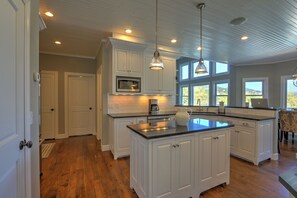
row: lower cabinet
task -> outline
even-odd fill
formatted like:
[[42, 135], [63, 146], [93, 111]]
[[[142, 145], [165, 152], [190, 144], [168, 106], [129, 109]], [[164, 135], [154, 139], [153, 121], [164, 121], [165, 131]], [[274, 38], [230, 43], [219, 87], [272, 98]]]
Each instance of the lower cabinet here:
[[256, 121], [240, 119], [229, 118], [225, 118], [223, 121], [234, 124], [235, 126], [231, 131], [231, 136], [230, 140], [231, 140], [230, 144], [231, 154], [238, 157], [252, 162], [257, 165], [262, 161], [271, 158], [272, 154], [273, 128], [273, 120]]
[[109, 118], [110, 139], [110, 149], [114, 157], [114, 159], [116, 159], [120, 157], [129, 156], [130, 154], [130, 147], [131, 143], [130, 136], [130, 129], [127, 128], [127, 125], [143, 123], [147, 123], [147, 118], [145, 117], [133, 117], [129, 118]]
[[229, 129], [215, 130], [216, 132], [210, 131], [188, 135], [183, 135], [172, 137], [148, 140], [131, 131], [131, 138], [130, 175], [130, 186], [137, 194], [139, 198], [191, 197], [199, 197], [200, 193], [213, 187], [225, 183], [229, 183], [230, 164]]
[[196, 160], [197, 167], [196, 176], [198, 179], [198, 185], [201, 192], [202, 192], [218, 185], [225, 183], [229, 184], [230, 166], [230, 159], [229, 157], [230, 153], [230, 149], [229, 145], [230, 139], [229, 133], [224, 132], [226, 131], [221, 131], [221, 132], [201, 134], [198, 138], [198, 144], [197, 151], [199, 156]]

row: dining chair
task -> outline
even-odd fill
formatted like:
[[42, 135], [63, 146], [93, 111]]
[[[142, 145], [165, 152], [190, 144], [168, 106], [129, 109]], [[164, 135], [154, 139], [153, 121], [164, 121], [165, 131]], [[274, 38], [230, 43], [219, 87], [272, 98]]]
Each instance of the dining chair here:
[[286, 132], [292, 132], [292, 142], [294, 145], [294, 133], [297, 133], [297, 111], [292, 111], [282, 110], [279, 112], [280, 128], [280, 137], [281, 135], [280, 141], [282, 141], [283, 135]]

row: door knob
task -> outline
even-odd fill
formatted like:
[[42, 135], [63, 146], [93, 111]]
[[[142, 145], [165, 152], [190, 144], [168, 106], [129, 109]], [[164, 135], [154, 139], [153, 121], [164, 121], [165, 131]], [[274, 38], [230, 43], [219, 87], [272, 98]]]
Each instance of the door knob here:
[[33, 142], [31, 141], [26, 142], [26, 140], [22, 140], [19, 145], [19, 149], [22, 150], [26, 145], [29, 149], [30, 148], [33, 146]]
[[54, 111], [54, 108], [51, 108], [51, 111]]
[[90, 107], [89, 110], [92, 110], [92, 107]]

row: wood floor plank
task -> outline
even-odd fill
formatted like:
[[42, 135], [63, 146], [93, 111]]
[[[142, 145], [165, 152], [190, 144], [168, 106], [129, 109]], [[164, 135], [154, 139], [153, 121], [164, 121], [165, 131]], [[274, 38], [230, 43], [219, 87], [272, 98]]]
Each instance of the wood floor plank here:
[[[133, 198], [138, 197], [134, 192], [130, 190], [129, 179], [129, 157], [114, 160], [111, 152], [101, 152], [100, 142], [93, 136], [81, 136], [55, 141], [56, 143], [49, 157], [42, 159], [42, 169], [43, 175], [41, 178], [41, 198]], [[289, 197], [289, 192], [278, 182], [278, 175], [296, 166], [295, 154], [297, 151], [297, 142], [294, 146], [289, 140], [289, 143], [281, 143], [281, 153], [279, 161], [268, 160], [257, 166], [234, 157], [231, 157], [230, 166], [230, 184], [224, 187], [219, 186], [205, 192], [199, 197], [204, 198], [260, 198], [264, 197], [275, 198]]]

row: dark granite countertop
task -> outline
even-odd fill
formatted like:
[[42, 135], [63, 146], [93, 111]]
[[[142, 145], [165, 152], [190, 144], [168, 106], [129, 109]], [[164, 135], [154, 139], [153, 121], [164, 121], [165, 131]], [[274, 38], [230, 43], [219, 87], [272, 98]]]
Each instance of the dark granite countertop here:
[[266, 120], [275, 119], [275, 117], [261, 116], [251, 115], [235, 114], [218, 114], [221, 116], [236, 118], [245, 119], [259, 121]]
[[295, 197], [297, 197], [297, 167], [296, 167], [291, 170], [285, 172], [279, 176], [279, 180], [282, 185]]
[[175, 115], [176, 113], [176, 111], [162, 111], [152, 114], [148, 113], [148, 112], [132, 113], [121, 113], [107, 114], [111, 117], [113, 118], [117, 118], [134, 117], [139, 117], [156, 116], [160, 116], [171, 115]]
[[228, 124], [228, 123], [209, 120], [196, 118], [197, 119], [190, 119], [187, 125], [188, 126], [178, 126], [175, 121], [159, 122], [151, 123], [129, 125], [127, 127], [147, 139], [151, 139], [172, 136], [189, 134], [191, 133], [204, 132], [209, 130], [213, 130], [232, 127], [235, 125], [231, 124]]
[[[247, 107], [235, 106], [225, 106], [225, 108], [241, 108], [246, 109], [261, 110], [274, 110], [274, 111], [282, 109], [280, 107], [276, 107], [260, 108]], [[180, 105], [175, 105], [175, 107], [200, 107], [196, 105], [186, 105], [188, 106]], [[217, 107], [217, 108], [220, 106], [199, 106], [202, 107]]]

